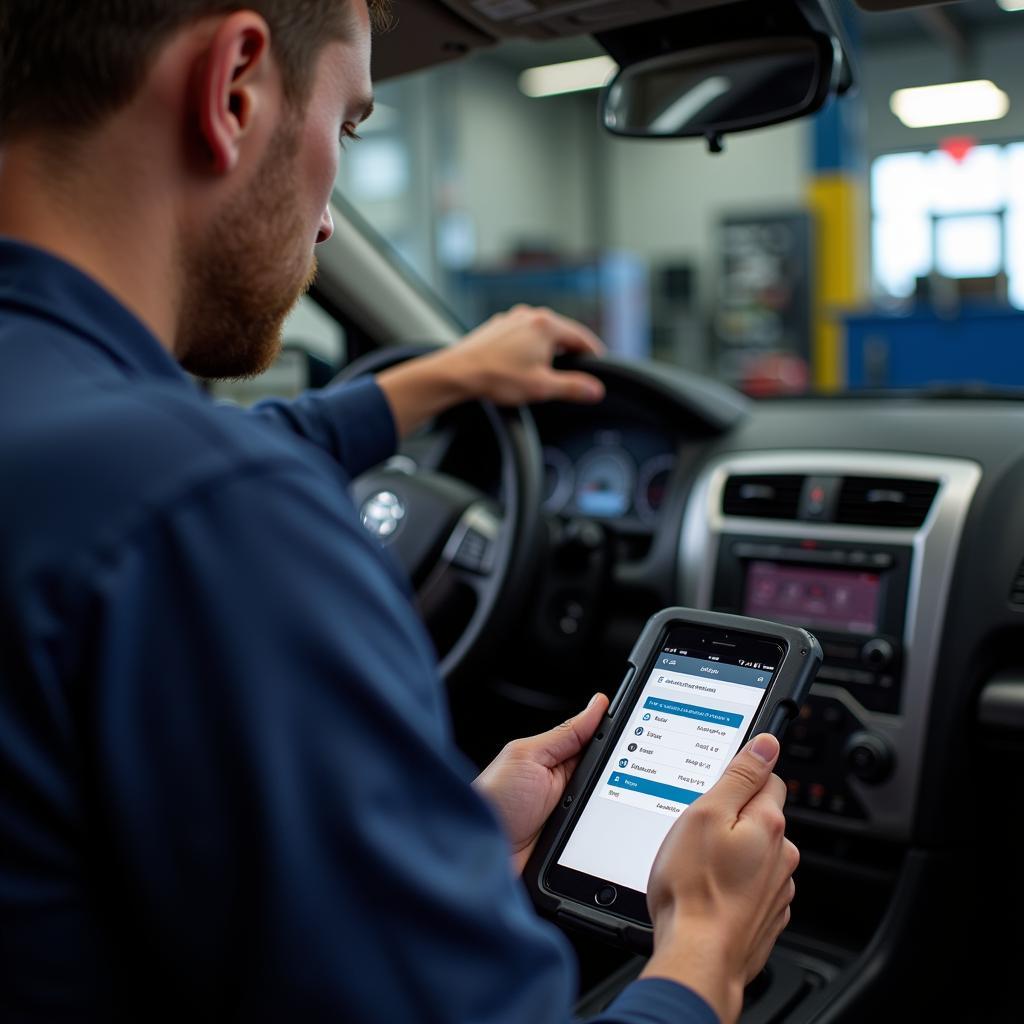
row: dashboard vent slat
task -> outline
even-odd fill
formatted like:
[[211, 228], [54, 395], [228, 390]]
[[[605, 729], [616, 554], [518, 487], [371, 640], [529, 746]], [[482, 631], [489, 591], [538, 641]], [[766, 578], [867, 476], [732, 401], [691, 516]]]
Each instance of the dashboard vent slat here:
[[777, 519], [796, 519], [805, 477], [797, 475], [770, 475], [742, 476], [736, 475], [727, 480], [723, 497], [723, 511], [724, 515]]
[[921, 526], [929, 513], [938, 490], [937, 481], [876, 477], [847, 477], [843, 480], [834, 520], [839, 523], [885, 527], [915, 528]]

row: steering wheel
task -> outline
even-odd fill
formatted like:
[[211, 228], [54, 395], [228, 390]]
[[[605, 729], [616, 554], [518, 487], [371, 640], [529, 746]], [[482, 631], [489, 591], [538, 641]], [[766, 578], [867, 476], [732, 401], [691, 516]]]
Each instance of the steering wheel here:
[[[441, 673], [449, 683], [468, 677], [468, 667], [476, 664], [518, 609], [537, 566], [541, 550], [543, 463], [538, 433], [527, 408], [501, 408], [482, 400], [478, 405], [496, 441], [500, 460], [499, 501], [452, 475], [419, 466], [411, 459], [401, 455], [353, 480], [350, 491], [364, 526], [389, 548], [407, 572], [415, 590], [419, 609], [438, 649]], [[379, 349], [352, 362], [334, 380], [351, 380], [437, 350], [436, 345]], [[452, 444], [465, 439], [466, 428], [456, 415]]]

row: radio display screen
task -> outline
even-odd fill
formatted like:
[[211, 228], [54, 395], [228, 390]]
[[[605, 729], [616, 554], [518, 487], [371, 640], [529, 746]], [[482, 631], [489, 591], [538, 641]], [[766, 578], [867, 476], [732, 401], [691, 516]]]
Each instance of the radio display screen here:
[[841, 633], [872, 634], [878, 632], [881, 588], [880, 574], [867, 571], [797, 566], [770, 561], [756, 560], [748, 563], [746, 578], [743, 613], [750, 616], [797, 625], [810, 629], [819, 628]]

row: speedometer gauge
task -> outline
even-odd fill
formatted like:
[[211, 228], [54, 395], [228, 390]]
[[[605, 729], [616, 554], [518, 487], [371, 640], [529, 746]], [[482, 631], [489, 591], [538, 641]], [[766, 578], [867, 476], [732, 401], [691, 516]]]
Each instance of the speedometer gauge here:
[[672, 470], [676, 460], [670, 453], [648, 459], [640, 468], [636, 497], [636, 507], [641, 518], [648, 523], [655, 522], [665, 499]]
[[606, 447], [592, 450], [578, 463], [575, 496], [576, 510], [583, 515], [607, 518], [618, 518], [624, 516], [630, 509], [636, 472], [635, 463], [622, 448]]

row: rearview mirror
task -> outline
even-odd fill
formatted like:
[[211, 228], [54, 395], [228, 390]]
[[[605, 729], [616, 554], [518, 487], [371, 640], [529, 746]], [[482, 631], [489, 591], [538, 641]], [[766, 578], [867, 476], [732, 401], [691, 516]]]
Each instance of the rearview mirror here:
[[722, 135], [783, 122], [818, 110], [834, 89], [843, 54], [837, 41], [821, 33], [803, 36], [768, 37], [713, 45], [651, 58], [622, 68], [604, 91], [603, 124], [613, 134], [634, 137], [665, 138], [705, 137], [716, 151], [721, 148]]

